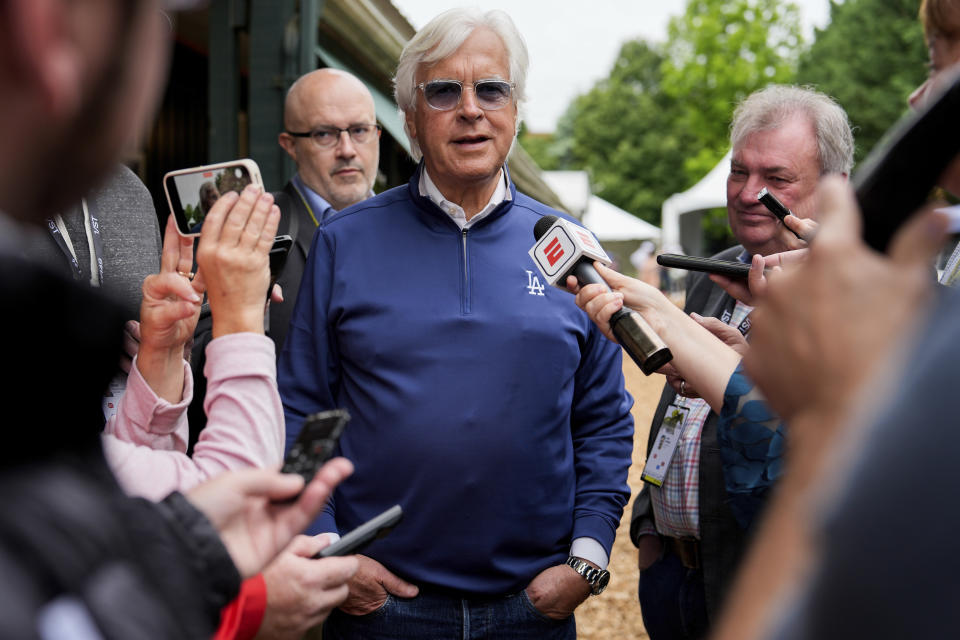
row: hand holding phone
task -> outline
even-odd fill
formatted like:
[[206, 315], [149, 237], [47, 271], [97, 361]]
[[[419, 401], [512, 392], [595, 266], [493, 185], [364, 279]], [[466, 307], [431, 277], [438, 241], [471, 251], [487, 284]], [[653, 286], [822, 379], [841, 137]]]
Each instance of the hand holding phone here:
[[297, 473], [304, 478], [305, 484], [309, 483], [320, 468], [332, 455], [345, 426], [350, 419], [349, 412], [344, 409], [337, 409], [313, 414], [307, 417], [295, 442], [287, 454], [280, 472], [285, 473]]
[[184, 236], [198, 236], [204, 220], [211, 207], [223, 194], [229, 191], [241, 192], [249, 183], [264, 188], [259, 168], [252, 159], [241, 159], [228, 162], [196, 167], [169, 172], [164, 176], [163, 183], [171, 213], [176, 220], [178, 232]]
[[349, 555], [357, 553], [373, 541], [384, 537], [399, 523], [403, 515], [401, 505], [394, 506], [357, 527], [336, 542], [321, 550], [314, 558]]

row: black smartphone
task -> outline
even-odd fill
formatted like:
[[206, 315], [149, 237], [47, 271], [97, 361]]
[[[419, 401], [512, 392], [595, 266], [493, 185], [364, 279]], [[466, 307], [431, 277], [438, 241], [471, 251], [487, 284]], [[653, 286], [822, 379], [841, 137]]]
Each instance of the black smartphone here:
[[289, 235], [280, 235], [275, 237], [274, 242], [269, 253], [270, 283], [267, 292], [268, 299], [273, 287], [282, 273], [286, 263], [288, 255], [293, 243], [293, 238]]
[[321, 550], [314, 558], [349, 555], [357, 553], [373, 541], [384, 537], [399, 523], [403, 515], [401, 505], [394, 506], [362, 524], [345, 535], [336, 542]]
[[344, 428], [350, 419], [349, 413], [344, 408], [310, 414], [305, 420], [297, 439], [285, 458], [281, 473], [297, 473], [304, 478], [305, 483], [309, 483], [322, 465], [331, 457]]
[[240, 159], [233, 161], [173, 171], [164, 175], [163, 184], [170, 210], [176, 221], [178, 232], [184, 236], [194, 236], [199, 235], [205, 217], [210, 208], [222, 194], [231, 191], [241, 192], [248, 184], [254, 184], [263, 189], [263, 184], [259, 168], [252, 159]]
[[720, 260], [675, 254], [662, 254], [657, 257], [657, 263], [664, 267], [675, 268], [711, 273], [739, 279], [747, 279], [750, 268], [749, 264], [731, 261]]
[[960, 152], [960, 73], [952, 78], [938, 97], [932, 98], [922, 110], [905, 116], [890, 130], [861, 164], [852, 180], [862, 215], [864, 241], [877, 251], [885, 251], [891, 239], [901, 224], [925, 203], [943, 171]]

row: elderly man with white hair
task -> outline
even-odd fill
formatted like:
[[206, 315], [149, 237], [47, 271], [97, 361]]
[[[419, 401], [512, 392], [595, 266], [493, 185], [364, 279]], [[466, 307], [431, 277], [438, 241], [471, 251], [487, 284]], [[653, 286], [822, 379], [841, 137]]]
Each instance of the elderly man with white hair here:
[[626, 482], [632, 447], [631, 397], [624, 391], [620, 349], [602, 336], [566, 291], [541, 286], [529, 254], [535, 223], [545, 215], [563, 215], [517, 191], [505, 163], [516, 133], [528, 62], [525, 44], [509, 17], [501, 11], [455, 9], [439, 15], [415, 36], [402, 52], [395, 81], [396, 97], [420, 165], [409, 183], [341, 211], [318, 228], [278, 370], [290, 444], [300, 431], [304, 416], [324, 408], [347, 407], [353, 416], [340, 442], [342, 453], [357, 464], [354, 479], [342, 487], [313, 531], [344, 533], [397, 502], [404, 507], [405, 519], [391, 534], [366, 548], [347, 600], [324, 625], [325, 638], [575, 638], [574, 608], [606, 585], [608, 557], [628, 493]]

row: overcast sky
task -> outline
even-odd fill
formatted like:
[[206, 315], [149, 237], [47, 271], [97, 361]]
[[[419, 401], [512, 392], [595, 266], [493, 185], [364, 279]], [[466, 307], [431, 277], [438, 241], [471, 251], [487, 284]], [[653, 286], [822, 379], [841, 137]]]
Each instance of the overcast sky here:
[[[535, 132], [549, 132], [554, 130], [556, 123], [574, 97], [589, 90], [596, 81], [607, 76], [623, 42], [640, 37], [652, 42], [665, 42], [669, 18], [683, 13], [687, 0], [520, 0], [485, 0], [481, 5], [488, 9], [499, 8], [509, 13], [527, 42], [531, 58], [531, 66], [528, 78], [528, 98], [523, 115], [529, 129]], [[449, 0], [392, 0], [394, 4], [417, 29], [441, 12], [456, 5]], [[814, 26], [823, 27], [829, 18], [829, 0], [794, 0], [800, 7], [806, 39], [811, 39]]]

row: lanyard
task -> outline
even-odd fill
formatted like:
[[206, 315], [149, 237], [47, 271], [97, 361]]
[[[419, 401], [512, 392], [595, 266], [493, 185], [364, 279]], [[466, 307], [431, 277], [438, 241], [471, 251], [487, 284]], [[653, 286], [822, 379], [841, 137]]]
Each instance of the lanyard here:
[[319, 227], [319, 222], [314, 212], [307, 199], [300, 190], [294, 182], [292, 185], [293, 186], [308, 212], [315, 225]]
[[[719, 318], [724, 324], [729, 324], [733, 316], [733, 312], [737, 303], [736, 299], [730, 298], [720, 314]], [[746, 336], [751, 327], [750, 313], [748, 312], [744, 318], [736, 327], [742, 335]]]
[[[85, 198], [82, 198], [81, 205], [84, 216], [84, 223], [87, 241], [90, 252], [90, 284], [94, 287], [100, 286], [103, 282], [103, 241], [100, 231], [98, 218], [92, 214]], [[83, 275], [68, 231], [61, 215], [57, 214], [52, 218], [47, 219], [48, 229], [60, 249], [68, 259], [73, 269], [73, 276], [75, 280], [81, 280]]]

